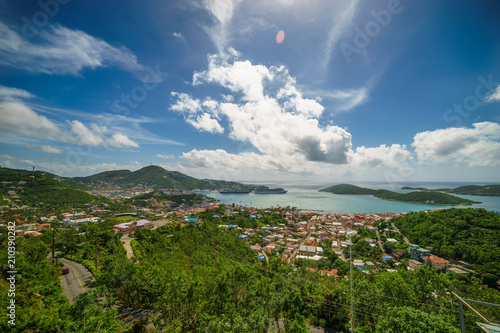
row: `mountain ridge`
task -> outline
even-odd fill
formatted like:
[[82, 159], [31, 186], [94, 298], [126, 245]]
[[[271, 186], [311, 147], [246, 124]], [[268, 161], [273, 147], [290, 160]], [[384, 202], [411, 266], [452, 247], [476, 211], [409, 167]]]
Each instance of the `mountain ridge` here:
[[254, 186], [240, 183], [221, 180], [207, 179], [200, 179], [175, 171], [167, 170], [159, 166], [153, 165], [149, 165], [135, 171], [125, 170], [111, 170], [84, 177], [70, 177], [62, 178], [62, 181], [71, 186], [78, 188], [88, 188], [92, 183], [105, 181], [117, 184], [125, 184], [136, 185], [141, 183], [151, 185], [157, 188], [171, 188], [187, 190], [192, 190], [196, 189], [205, 190], [218, 190], [222, 188], [239, 188], [250, 189]]

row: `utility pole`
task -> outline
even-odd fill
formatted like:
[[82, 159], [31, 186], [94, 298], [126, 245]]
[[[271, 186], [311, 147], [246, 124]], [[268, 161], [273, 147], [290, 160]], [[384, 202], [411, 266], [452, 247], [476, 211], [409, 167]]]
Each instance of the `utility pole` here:
[[346, 235], [348, 239], [348, 243], [350, 246], [350, 289], [351, 295], [351, 327], [350, 332], [355, 332], [354, 316], [354, 312], [353, 291], [353, 270], [352, 251], [352, 247], [353, 243], [351, 238], [355, 236], [358, 233], [354, 230], [348, 230], [346, 234]]
[[53, 226], [52, 227], [52, 242], [53, 240], [52, 245], [52, 258], [54, 265], [56, 261], [55, 258], [55, 230]]
[[[460, 320], [461, 332], [464, 333], [465, 331], [464, 317], [463, 306], [464, 305], [471, 310], [474, 314], [482, 319], [485, 323], [490, 324], [492, 323], [487, 319], [487, 318], [482, 315], [470, 305], [466, 302], [476, 303], [477, 304], [495, 307], [500, 308], [500, 305], [491, 303], [484, 302], [468, 299], [463, 299], [453, 292], [451, 292], [452, 295], [458, 299]], [[486, 331], [480, 323], [476, 323], [482, 328]]]
[[98, 264], [97, 255], [97, 236], [96, 234], [95, 241], [95, 272], [97, 275], [97, 262]]

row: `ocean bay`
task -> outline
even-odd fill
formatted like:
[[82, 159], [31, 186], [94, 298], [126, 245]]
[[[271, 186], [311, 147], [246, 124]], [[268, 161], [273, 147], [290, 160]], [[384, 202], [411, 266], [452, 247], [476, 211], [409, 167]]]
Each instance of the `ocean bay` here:
[[[294, 187], [285, 187], [289, 191], [285, 194], [256, 194], [252, 193], [244, 194], [235, 194], [203, 193], [210, 197], [216, 199], [222, 204], [232, 204], [258, 208], [266, 208], [275, 206], [288, 207], [297, 207], [298, 209], [316, 211], [323, 213], [343, 213], [347, 214], [360, 213], [413, 212], [449, 208], [454, 206], [444, 206], [425, 204], [419, 204], [384, 200], [368, 195], [344, 195], [321, 192], [317, 189]], [[496, 211], [500, 211], [500, 197], [473, 196], [457, 195], [457, 196], [482, 202], [468, 207], [479, 208]]]

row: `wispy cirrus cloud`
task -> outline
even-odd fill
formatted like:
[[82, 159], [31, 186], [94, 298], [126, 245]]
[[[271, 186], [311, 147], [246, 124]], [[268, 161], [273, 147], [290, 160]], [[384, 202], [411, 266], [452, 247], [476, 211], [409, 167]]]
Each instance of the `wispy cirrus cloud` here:
[[12, 67], [32, 72], [39, 73], [61, 75], [79, 75], [85, 69], [93, 69], [101, 67], [117, 66], [139, 77], [143, 77], [145, 73], [144, 67], [139, 63], [137, 58], [130, 50], [123, 46], [115, 47], [100, 39], [79, 30], [74, 30], [58, 25], [50, 25], [35, 38], [27, 39], [3, 23], [0, 23], [0, 65]]
[[367, 84], [366, 86], [356, 89], [332, 90], [316, 89], [312, 89], [308, 87], [302, 87], [304, 94], [309, 96], [318, 98], [322, 101], [327, 101], [331, 104], [330, 108], [331, 108], [333, 112], [340, 111], [349, 111], [365, 103], [369, 100], [371, 85]]
[[24, 147], [32, 151], [45, 152], [43, 153], [54, 154], [64, 154], [65, 151], [64, 150], [50, 145], [45, 145], [37, 146], [30, 144], [28, 144]]
[[175, 159], [176, 157], [172, 154], [157, 154], [156, 156], [163, 159]]
[[500, 101], [500, 85], [496, 87], [495, 91], [488, 96], [486, 97], [485, 101], [487, 102], [491, 102]]
[[11, 87], [8, 87], [0, 85], [0, 98], [22, 98], [26, 99], [35, 97], [34, 95], [25, 90]]
[[324, 69], [326, 69], [332, 60], [332, 54], [345, 30], [352, 25], [353, 19], [358, 10], [359, 0], [344, 0], [333, 5], [330, 9], [332, 13], [332, 18], [330, 30], [327, 38], [324, 44], [323, 49], [320, 53], [321, 57], [321, 64]]

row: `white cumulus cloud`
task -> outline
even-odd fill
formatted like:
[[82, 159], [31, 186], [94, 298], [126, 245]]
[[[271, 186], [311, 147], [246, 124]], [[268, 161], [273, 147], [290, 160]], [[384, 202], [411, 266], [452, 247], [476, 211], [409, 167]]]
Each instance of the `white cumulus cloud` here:
[[317, 101], [303, 98], [302, 94], [295, 86], [295, 80], [284, 67], [256, 65], [247, 60], [242, 61], [226, 56], [213, 55], [209, 57], [209, 66], [207, 70], [193, 74], [193, 85], [214, 84], [229, 90], [233, 97], [232, 102], [224, 97], [218, 102], [208, 96], [203, 102], [186, 94], [172, 93], [177, 99], [171, 107], [172, 111], [181, 112], [187, 117], [187, 122], [201, 129], [201, 125], [194, 121], [208, 114], [213, 115], [208, 125], [213, 125], [212, 132], [221, 133], [222, 127], [217, 126], [216, 119], [225, 119], [229, 124], [229, 137], [235, 140], [250, 143], [263, 154], [283, 159], [297, 154], [309, 161], [326, 162], [336, 164], [345, 164], [351, 148], [351, 134], [337, 126], [321, 126], [319, 120], [324, 109]]
[[492, 122], [473, 123], [473, 128], [455, 127], [430, 131], [422, 132], [415, 135], [412, 145], [416, 152], [420, 162], [429, 163], [445, 163], [450, 162], [463, 163], [472, 166], [500, 166], [500, 124]]
[[197, 129], [201, 131], [204, 131], [212, 133], [223, 133], [224, 129], [223, 128], [216, 119], [212, 118], [211, 114], [205, 113], [203, 114], [198, 116], [194, 119], [192, 118], [187, 120], [187, 122]]
[[353, 154], [352, 161], [353, 165], [370, 167], [370, 168], [382, 166], [387, 166], [397, 168], [401, 166], [404, 161], [410, 157], [411, 153], [407, 149], [405, 145], [394, 144], [390, 146], [382, 145], [378, 147], [368, 148], [363, 146], [356, 148], [355, 154]]

